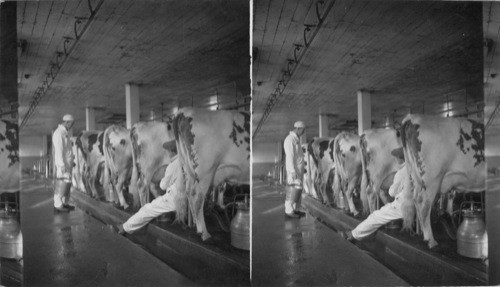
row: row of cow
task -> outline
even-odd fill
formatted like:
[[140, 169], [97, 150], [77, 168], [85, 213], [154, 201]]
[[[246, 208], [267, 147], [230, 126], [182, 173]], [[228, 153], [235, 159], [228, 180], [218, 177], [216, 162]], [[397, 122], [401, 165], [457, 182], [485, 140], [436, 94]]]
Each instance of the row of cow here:
[[387, 192], [399, 167], [396, 158], [391, 155], [391, 151], [399, 147], [404, 147], [405, 167], [411, 181], [403, 197], [404, 227], [408, 229], [412, 228], [416, 219], [423, 232], [424, 239], [430, 248], [438, 245], [433, 236], [430, 221], [431, 209], [437, 195], [454, 190], [460, 192], [479, 192], [485, 190], [486, 167], [484, 149], [484, 125], [469, 119], [448, 118], [426, 115], [409, 114], [403, 119], [401, 129], [376, 129], [366, 130], [361, 136], [347, 132], [341, 132], [334, 138], [315, 138], [304, 148], [306, 170], [303, 183], [305, 192], [327, 204], [343, 207], [347, 205], [350, 212], [355, 216], [359, 214], [353, 200], [353, 194], [359, 192], [363, 213], [373, 212], [377, 207], [379, 197], [384, 204], [390, 200]]
[[[134, 124], [131, 130], [115, 125], [109, 127], [104, 131], [84, 131], [74, 139], [75, 168], [73, 174], [74, 185], [97, 198], [112, 200], [125, 209], [135, 209], [149, 202], [149, 193], [156, 197], [162, 194], [159, 183], [164, 175], [166, 166], [172, 161], [163, 148], [165, 143], [175, 141], [184, 176], [182, 197], [186, 205], [179, 204], [177, 212], [178, 221], [185, 222], [186, 210], [180, 210], [181, 206], [188, 206], [198, 231], [204, 241], [210, 237], [205, 225], [203, 210], [205, 200], [210, 189], [224, 182], [249, 183], [250, 133], [250, 117], [248, 113], [232, 111], [211, 111], [189, 108], [179, 109], [174, 117], [166, 122], [141, 122]], [[133, 196], [132, 204], [127, 200], [123, 192], [128, 188], [129, 193]], [[105, 193], [114, 195], [108, 197]]]

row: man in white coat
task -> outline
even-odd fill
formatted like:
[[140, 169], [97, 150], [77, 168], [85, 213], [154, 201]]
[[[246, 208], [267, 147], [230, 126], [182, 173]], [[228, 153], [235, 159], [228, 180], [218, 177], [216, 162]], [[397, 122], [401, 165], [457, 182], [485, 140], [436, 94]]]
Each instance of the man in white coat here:
[[[294, 128], [284, 140], [284, 149], [286, 157], [285, 159], [286, 163], [287, 185], [296, 190], [292, 191], [289, 187], [287, 191], [285, 203], [285, 216], [288, 218], [299, 218], [306, 214], [301, 210], [302, 177], [303, 179], [304, 165], [303, 153], [300, 142], [300, 138], [305, 132], [306, 125], [301, 121], [294, 122]], [[298, 193], [296, 197], [292, 192]]]
[[394, 201], [385, 205], [380, 209], [369, 215], [369, 217], [359, 224], [356, 228], [351, 231], [341, 232], [341, 235], [346, 239], [351, 242], [365, 238], [376, 231], [380, 227], [394, 220], [401, 219], [403, 218], [402, 210], [401, 208], [403, 200], [403, 191], [410, 182], [408, 176], [405, 166], [404, 160], [403, 147], [392, 150], [391, 154], [398, 159], [400, 166], [394, 177], [393, 183], [389, 189], [389, 196], [394, 197]]
[[146, 225], [155, 218], [165, 213], [177, 210], [176, 209], [175, 202], [175, 198], [178, 192], [183, 192], [178, 190], [178, 186], [183, 179], [182, 167], [177, 155], [176, 142], [172, 141], [164, 144], [163, 146], [171, 159], [171, 163], [167, 167], [165, 171], [165, 175], [160, 183], [160, 188], [167, 192], [163, 195], [158, 197], [151, 202], [145, 205], [124, 223], [116, 226], [116, 231], [121, 234], [128, 233], [130, 234]]
[[71, 182], [71, 174], [73, 166], [73, 156], [71, 140], [70, 141], [71, 133], [71, 129], [74, 123], [73, 115], [67, 114], [63, 118], [63, 123], [59, 125], [52, 135], [53, 150], [54, 158], [55, 174], [56, 182], [55, 180], [54, 201], [54, 208], [56, 212], [67, 212], [74, 209], [74, 206], [69, 205]]

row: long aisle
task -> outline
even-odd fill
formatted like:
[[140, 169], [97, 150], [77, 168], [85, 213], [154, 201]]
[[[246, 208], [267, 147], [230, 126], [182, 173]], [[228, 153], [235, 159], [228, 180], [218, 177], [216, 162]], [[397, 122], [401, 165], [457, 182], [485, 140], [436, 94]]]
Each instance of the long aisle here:
[[385, 267], [360, 249], [341, 238], [338, 234], [309, 215], [300, 219], [285, 219], [284, 214], [284, 196], [282, 187], [270, 186], [266, 183], [256, 180], [253, 184], [253, 227], [252, 282], [254, 286], [263, 285], [277, 286], [304, 285], [308, 286], [329, 285], [344, 285], [382, 286], [395, 285], [400, 286], [408, 284]]
[[43, 180], [23, 179], [21, 197], [21, 224], [24, 241], [24, 286], [176, 286], [195, 285], [190, 280], [127, 239], [115, 233], [108, 227], [82, 211], [78, 208], [70, 213], [53, 213], [53, 194], [51, 189], [46, 187]]

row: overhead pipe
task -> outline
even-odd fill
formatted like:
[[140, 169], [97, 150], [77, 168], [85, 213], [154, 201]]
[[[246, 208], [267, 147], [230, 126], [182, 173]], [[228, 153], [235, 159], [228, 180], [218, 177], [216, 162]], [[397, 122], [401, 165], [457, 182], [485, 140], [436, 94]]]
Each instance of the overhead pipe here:
[[[303, 39], [303, 45], [295, 43], [293, 45], [293, 49], [291, 53], [293, 53], [293, 59], [286, 59], [285, 69], [282, 72], [282, 77], [279, 79], [277, 87], [275, 89], [274, 93], [271, 93], [267, 101], [262, 117], [253, 133], [253, 137], [254, 139], [269, 116], [276, 103], [282, 95], [287, 85], [290, 81], [296, 70], [315, 38], [323, 24], [325, 19], [331, 10], [336, 0], [331, 0], [321, 15], [319, 7], [325, 5], [325, 0], [318, 0], [316, 3], [316, 15], [318, 22], [316, 25], [304, 24]], [[310, 33], [311, 37], [307, 37]]]
[[[63, 52], [57, 51], [55, 53], [55, 61], [51, 61], [49, 71], [46, 75], [46, 77], [39, 88], [35, 90], [29, 108], [20, 125], [21, 128], [25, 126], [37, 107], [40, 101], [45, 95], [54, 81], [59, 72], [64, 65], [79, 41], [88, 29], [93, 21], [97, 13], [105, 0], [100, 0], [94, 9], [90, 0], [88, 0], [88, 4], [90, 15], [88, 18], [84, 17], [75, 17], [74, 28], [74, 38], [65, 36], [63, 44]], [[83, 27], [79, 32], [77, 27], [82, 23], [82, 20], [87, 20]], [[68, 45], [72, 42], [74, 43], [68, 49]]]

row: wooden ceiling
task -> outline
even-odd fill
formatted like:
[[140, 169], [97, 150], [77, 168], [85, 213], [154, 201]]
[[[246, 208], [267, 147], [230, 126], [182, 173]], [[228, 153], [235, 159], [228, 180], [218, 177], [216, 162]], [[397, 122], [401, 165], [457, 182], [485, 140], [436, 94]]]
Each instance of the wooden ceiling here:
[[[384, 125], [388, 116], [390, 122], [399, 121], [409, 112], [446, 115], [451, 110], [450, 116], [483, 109], [483, 68], [482, 3], [456, 2], [350, 1], [346, 0], [336, 0], [291, 77], [268, 117], [254, 138], [255, 142], [269, 142], [282, 140], [296, 120], [304, 120], [308, 126], [307, 136], [318, 136], [318, 114], [329, 115], [329, 126], [332, 134], [341, 129], [357, 128], [357, 90], [365, 90], [371, 93], [373, 123], [376, 127]], [[316, 1], [286, 0], [254, 0], [253, 57], [253, 130], [258, 126], [271, 94], [275, 93], [279, 80], [284, 78], [283, 71], [287, 70], [287, 59], [293, 59], [294, 44], [304, 44], [304, 24], [317, 24]], [[320, 16], [331, 1], [326, 0], [324, 5], [319, 6]], [[470, 115], [482, 117], [482, 113]]]
[[[76, 118], [75, 131], [85, 128], [85, 107], [97, 107], [97, 119], [118, 118], [125, 113], [125, 83], [140, 84], [140, 97], [141, 119], [149, 119], [152, 111], [158, 114], [171, 114], [176, 107], [195, 106], [229, 108], [239, 105], [250, 95], [249, 1], [244, 0], [178, 1], [147, 0], [69, 0], [65, 1], [18, 1], [18, 40], [21, 45], [18, 62], [19, 86], [19, 116], [22, 121], [37, 90], [41, 87], [46, 90], [33, 114], [21, 131], [21, 135], [48, 134], [56, 126], [63, 114], [72, 113]], [[71, 38], [65, 47], [71, 52], [60, 69], [53, 69], [55, 78], [49, 88], [42, 82], [53, 79], [47, 75], [51, 69], [51, 63], [62, 62], [63, 56], [57, 59], [57, 52], [64, 52], [65, 37]], [[88, 19], [92, 14], [89, 3], [95, 13], [94, 19]], [[83, 17], [79, 22], [75, 27], [75, 17]], [[76, 41], [75, 28], [80, 39]]]

